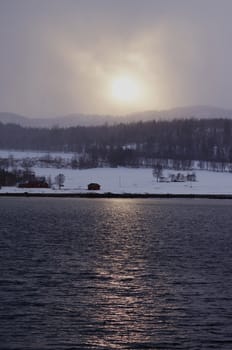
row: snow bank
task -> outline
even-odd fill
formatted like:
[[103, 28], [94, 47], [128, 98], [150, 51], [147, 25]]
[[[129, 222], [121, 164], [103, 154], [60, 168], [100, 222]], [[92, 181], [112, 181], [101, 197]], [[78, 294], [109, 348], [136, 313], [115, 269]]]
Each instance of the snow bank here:
[[[2, 187], [0, 193], [18, 193], [22, 192], [35, 193], [80, 193], [87, 192], [87, 185], [91, 182], [98, 182], [101, 186], [100, 193], [110, 192], [120, 194], [126, 193], [139, 194], [145, 194], [143, 193], [153, 194], [232, 194], [232, 173], [222, 173], [199, 170], [195, 171], [197, 179], [197, 182], [183, 182], [157, 183], [152, 174], [152, 169], [116, 168], [101, 168], [81, 170], [46, 168], [33, 168], [37, 176], [49, 176], [53, 179], [60, 173], [65, 174], [65, 181], [64, 186], [61, 190], [55, 189], [26, 189], [11, 187]], [[166, 176], [170, 173], [176, 173], [173, 171], [165, 171], [164, 174]], [[182, 171], [183, 174], [187, 174], [187, 172]]]

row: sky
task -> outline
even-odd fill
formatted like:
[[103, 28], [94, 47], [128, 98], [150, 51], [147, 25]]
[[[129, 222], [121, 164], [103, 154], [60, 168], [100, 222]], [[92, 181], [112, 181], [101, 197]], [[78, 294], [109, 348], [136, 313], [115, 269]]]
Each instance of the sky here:
[[179, 106], [198, 105], [212, 105], [232, 109], [232, 47], [231, 43], [232, 33], [232, 0], [0, 0], [0, 111], [17, 113], [32, 117], [59, 116], [74, 113], [121, 115], [141, 111], [167, 109]]

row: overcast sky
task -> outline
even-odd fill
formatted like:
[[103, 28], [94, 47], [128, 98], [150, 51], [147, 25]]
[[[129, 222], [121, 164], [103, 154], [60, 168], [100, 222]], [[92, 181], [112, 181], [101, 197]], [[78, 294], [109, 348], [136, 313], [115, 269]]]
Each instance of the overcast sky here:
[[[158, 109], [166, 109], [178, 106], [195, 105], [215, 105], [232, 109], [232, 47], [231, 43], [232, 33], [232, 0], [0, 0], [0, 110], [19, 113], [30, 116], [55, 116], [78, 112], [99, 114], [124, 114], [131, 112]], [[128, 76], [139, 89], [140, 96], [132, 96], [129, 102], [123, 101], [122, 96], [111, 96], [112, 83], [119, 77]]]

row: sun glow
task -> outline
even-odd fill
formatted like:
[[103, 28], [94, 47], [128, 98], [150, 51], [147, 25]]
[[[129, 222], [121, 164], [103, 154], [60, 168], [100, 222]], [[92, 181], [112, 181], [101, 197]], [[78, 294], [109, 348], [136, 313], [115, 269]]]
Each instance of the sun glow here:
[[140, 98], [142, 94], [141, 87], [140, 83], [135, 78], [128, 76], [124, 75], [126, 76], [119, 76], [113, 79], [111, 83], [111, 94], [113, 99], [121, 103], [131, 103], [135, 102]]

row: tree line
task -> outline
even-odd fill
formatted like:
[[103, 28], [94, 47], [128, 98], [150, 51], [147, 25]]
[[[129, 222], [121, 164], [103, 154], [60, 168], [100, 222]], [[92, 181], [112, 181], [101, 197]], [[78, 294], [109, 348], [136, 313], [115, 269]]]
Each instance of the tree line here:
[[55, 127], [51, 129], [41, 128], [27, 128], [12, 124], [4, 124], [0, 123], [0, 149], [29, 150], [43, 150], [48, 152], [57, 151], [73, 152], [79, 155], [73, 164], [79, 167], [98, 166], [110, 165], [111, 166], [125, 165], [134, 166], [149, 165], [154, 160], [161, 159], [164, 161], [170, 159], [177, 163], [184, 162], [187, 164], [193, 160], [205, 161], [209, 162], [232, 163], [232, 120], [226, 119], [182, 119], [184, 120], [134, 122], [132, 123], [119, 124], [111, 126], [107, 125], [86, 127], [81, 126], [65, 128], [61, 128]]

